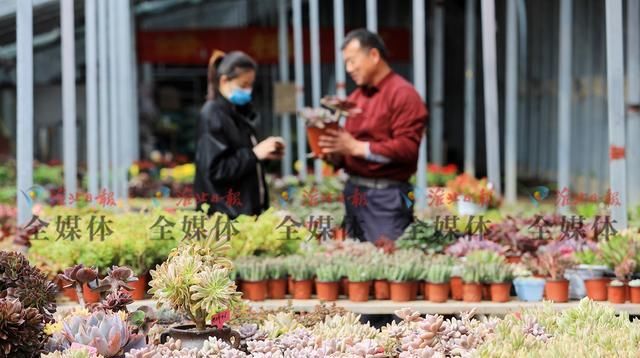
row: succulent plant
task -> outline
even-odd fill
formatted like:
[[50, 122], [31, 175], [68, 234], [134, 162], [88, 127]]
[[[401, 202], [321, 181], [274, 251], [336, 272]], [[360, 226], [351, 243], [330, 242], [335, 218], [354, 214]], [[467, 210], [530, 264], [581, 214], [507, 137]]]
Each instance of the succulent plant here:
[[296, 255], [287, 257], [287, 269], [292, 278], [297, 281], [306, 280], [312, 279], [315, 273], [316, 263], [311, 259], [307, 257]]
[[456, 243], [448, 247], [445, 251], [448, 254], [457, 257], [463, 257], [467, 256], [470, 252], [481, 250], [492, 251], [498, 253], [504, 253], [507, 249], [507, 248], [494, 242], [482, 239], [476, 236], [471, 237], [467, 236], [459, 239]]
[[133, 302], [132, 294], [127, 291], [123, 288], [118, 291], [109, 293], [102, 302], [98, 304], [98, 308], [109, 310], [115, 312], [122, 311], [127, 312], [127, 306]]
[[276, 338], [284, 334], [292, 331], [298, 328], [302, 328], [302, 326], [296, 319], [295, 315], [291, 312], [280, 312], [276, 314], [269, 314], [266, 319], [262, 324], [260, 328], [263, 331], [268, 333], [270, 338]]
[[64, 328], [61, 334], [67, 338], [69, 343], [76, 343], [89, 346], [96, 348], [98, 354], [102, 355], [106, 358], [119, 356], [134, 348], [141, 348], [144, 344], [144, 336], [131, 333], [130, 329], [127, 324], [124, 314], [120, 313], [109, 313], [101, 311], [97, 311], [88, 316], [75, 316], [71, 318], [63, 323]]
[[426, 278], [427, 282], [432, 283], [439, 284], [449, 282], [451, 277], [452, 270], [452, 266], [447, 264], [441, 263], [433, 263], [427, 271]]
[[175, 340], [170, 337], [166, 343], [158, 345], [151, 345], [138, 349], [133, 349], [129, 352], [125, 354], [125, 358], [185, 358], [198, 357], [198, 351], [196, 348], [188, 349], [183, 349], [182, 344], [180, 340]]
[[329, 123], [337, 122], [340, 117], [333, 114], [328, 110], [324, 108], [312, 108], [306, 107], [300, 111], [300, 114], [305, 120], [307, 127], [323, 128]]
[[640, 279], [636, 279], [629, 281], [628, 284], [629, 287], [640, 287]]
[[235, 268], [238, 273], [239, 277], [243, 280], [252, 282], [263, 281], [268, 278], [268, 270], [267, 263], [263, 259], [256, 257], [244, 257], [246, 258], [239, 259], [234, 262]]
[[105, 278], [100, 280], [94, 290], [97, 292], [103, 292], [108, 291], [112, 293], [119, 292], [122, 288], [130, 291], [134, 289], [128, 285], [129, 283], [134, 282], [138, 280], [137, 278], [131, 269], [127, 267], [112, 266], [109, 270]]
[[0, 298], [0, 356], [7, 357], [27, 357], [36, 356], [41, 352], [46, 339], [44, 332], [44, 324], [43, 315], [39, 312], [37, 308], [23, 306], [19, 299], [15, 298]]
[[484, 266], [484, 275], [488, 282], [493, 283], [503, 283], [510, 282], [514, 279], [514, 274], [511, 265], [504, 263], [492, 263]]
[[370, 264], [357, 262], [353, 262], [345, 265], [346, 267], [346, 271], [349, 282], [366, 282], [372, 280], [372, 274], [369, 268]]
[[85, 267], [83, 264], [79, 264], [72, 267], [65, 269], [63, 273], [58, 275], [60, 279], [68, 283], [62, 287], [66, 288], [75, 287], [78, 299], [81, 306], [85, 306], [85, 303], [82, 285], [92, 283], [97, 286], [98, 274], [96, 269]]
[[68, 349], [64, 351], [56, 351], [51, 353], [43, 354], [39, 357], [44, 358], [104, 358], [100, 355], [96, 355], [90, 352], [89, 348], [76, 348], [72, 349]]
[[338, 260], [333, 260], [325, 264], [317, 265], [315, 269], [316, 279], [319, 282], [336, 282], [340, 280], [343, 275], [343, 271], [342, 266], [336, 262]]
[[268, 278], [273, 280], [280, 279], [286, 279], [288, 274], [286, 265], [283, 259], [279, 258], [270, 258], [266, 260], [268, 274]]

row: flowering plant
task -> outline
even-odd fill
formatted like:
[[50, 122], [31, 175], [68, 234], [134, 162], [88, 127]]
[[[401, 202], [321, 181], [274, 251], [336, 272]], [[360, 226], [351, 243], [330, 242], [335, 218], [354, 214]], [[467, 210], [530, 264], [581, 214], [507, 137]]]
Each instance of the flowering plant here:
[[477, 179], [465, 173], [464, 173], [449, 181], [445, 184], [450, 191], [458, 195], [462, 195], [465, 201], [469, 201], [492, 208], [499, 206], [499, 199], [496, 193], [494, 192], [492, 184], [485, 178], [481, 179]]

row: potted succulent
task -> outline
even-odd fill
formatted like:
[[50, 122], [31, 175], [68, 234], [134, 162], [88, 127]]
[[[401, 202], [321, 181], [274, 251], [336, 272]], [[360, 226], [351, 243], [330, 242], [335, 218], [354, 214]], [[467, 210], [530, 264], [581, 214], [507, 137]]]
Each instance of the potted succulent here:
[[462, 270], [463, 266], [459, 264], [455, 264], [452, 268], [450, 283], [450, 287], [451, 297], [454, 300], [461, 301], [463, 298], [463, 291]]
[[626, 300], [626, 286], [624, 282], [616, 279], [610, 282], [608, 288], [608, 301], [611, 303], [624, 303]]
[[288, 276], [287, 268], [285, 264], [282, 259], [278, 257], [279, 258], [271, 258], [266, 261], [268, 273], [268, 279], [267, 283], [268, 297], [272, 299], [284, 299], [286, 295], [287, 287], [287, 274]]
[[510, 294], [513, 277], [513, 272], [511, 266], [506, 263], [493, 263], [487, 265], [485, 268], [487, 277], [490, 282], [490, 290], [492, 302], [508, 302], [510, 299]]
[[305, 119], [306, 128], [310, 146], [315, 156], [322, 156], [322, 149], [319, 144], [319, 140], [320, 136], [325, 135], [329, 129], [338, 130], [339, 126], [340, 111], [335, 112], [335, 114], [324, 108], [309, 108], [307, 107], [300, 111], [300, 115]]
[[263, 301], [266, 299], [267, 291], [267, 285], [268, 273], [266, 264], [264, 260], [257, 257], [248, 257], [241, 260], [237, 260], [235, 264], [238, 276], [242, 279], [242, 290], [244, 298], [245, 298], [251, 301]]
[[538, 302], [542, 300], [544, 292], [545, 283], [544, 279], [531, 276], [531, 271], [523, 264], [512, 264], [514, 278], [513, 283], [514, 287], [519, 300], [529, 302]]
[[322, 301], [335, 301], [338, 299], [340, 286], [340, 280], [342, 276], [342, 267], [335, 259], [327, 264], [318, 264], [315, 270], [316, 278], [316, 290], [318, 299]]
[[[67, 283], [62, 288], [74, 288], [76, 293], [76, 298], [78, 299], [78, 303], [83, 307], [88, 303], [94, 303], [98, 302], [100, 297], [98, 293], [91, 292], [87, 285], [90, 283], [97, 285], [98, 281], [98, 274], [96, 270], [92, 268], [85, 267], [81, 264], [65, 269], [63, 273], [58, 276], [62, 281]], [[91, 299], [86, 300], [87, 296]]]
[[465, 262], [462, 273], [463, 289], [463, 302], [480, 302], [482, 299], [482, 276], [483, 270], [481, 266], [469, 262]]
[[313, 288], [313, 278], [315, 274], [315, 264], [309, 257], [295, 256], [289, 256], [287, 265], [293, 284], [293, 299], [311, 299]]
[[[574, 271], [567, 270], [564, 276], [577, 276], [578, 280], [570, 280], [570, 297], [581, 298], [583, 291], [585, 296], [595, 301], [607, 301], [607, 286], [610, 279], [603, 276], [608, 267], [604, 265], [600, 265], [601, 262], [595, 249], [585, 248], [574, 253], [575, 262], [579, 264]], [[573, 290], [578, 292], [572, 292], [572, 287], [577, 287]], [[581, 279], [582, 286], [579, 285]]]
[[184, 347], [201, 348], [204, 342], [209, 337], [216, 337], [223, 340], [230, 341], [237, 347], [241, 341], [238, 334], [227, 327], [220, 329], [206, 324], [214, 315], [228, 311], [241, 304], [240, 293], [236, 291], [236, 285], [230, 278], [230, 273], [233, 268], [232, 262], [225, 256], [230, 248], [228, 241], [207, 239], [201, 241], [185, 243], [172, 251], [166, 261], [151, 271], [150, 292], [157, 301], [159, 307], [165, 305], [188, 316], [193, 324], [181, 325], [171, 327], [165, 336], [181, 340]]
[[495, 207], [499, 204], [497, 197], [493, 190], [492, 185], [486, 178], [479, 180], [465, 173], [463, 173], [447, 183], [447, 189], [451, 192], [457, 195], [457, 204], [458, 214], [462, 216], [473, 215], [478, 215], [485, 212], [490, 207]]
[[347, 266], [347, 275], [349, 282], [349, 300], [355, 302], [366, 302], [369, 298], [371, 283], [371, 274], [366, 264], [363, 264], [355, 262], [357, 263], [352, 263]]
[[630, 294], [630, 302], [636, 304], [640, 303], [640, 279], [636, 279], [632, 280], [628, 283]]
[[411, 300], [412, 296], [412, 268], [410, 263], [396, 261], [391, 263], [387, 272], [387, 279], [390, 285], [390, 297], [393, 302], [407, 302]]
[[447, 301], [449, 297], [451, 273], [453, 267], [449, 264], [443, 262], [441, 263], [434, 263], [429, 268], [426, 275], [426, 295], [430, 301], [438, 303], [445, 302]]
[[568, 302], [569, 296], [569, 282], [564, 276], [565, 270], [573, 265], [573, 250], [567, 248], [563, 242], [555, 242], [539, 248], [537, 260], [540, 271], [548, 277], [545, 286], [545, 295], [546, 299], [556, 302]]
[[388, 300], [390, 297], [390, 287], [389, 282], [387, 279], [387, 272], [389, 267], [387, 264], [386, 256], [382, 255], [379, 257], [377, 257], [375, 262], [380, 263], [372, 269], [373, 288], [374, 294], [374, 298], [377, 300]]

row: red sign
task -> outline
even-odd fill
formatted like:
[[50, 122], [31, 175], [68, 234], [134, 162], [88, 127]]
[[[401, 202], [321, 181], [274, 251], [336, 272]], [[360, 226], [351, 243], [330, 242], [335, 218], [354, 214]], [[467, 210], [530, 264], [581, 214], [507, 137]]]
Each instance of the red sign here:
[[216, 326], [218, 329], [222, 329], [225, 323], [230, 320], [230, 312], [231, 311], [228, 310], [218, 313], [212, 317], [211, 322], [212, 326]]
[[[236, 50], [244, 51], [261, 64], [278, 64], [278, 29], [274, 27], [250, 27], [244, 28], [193, 30], [139, 31], [137, 35], [138, 61], [143, 62], [166, 64], [197, 65], [206, 65], [213, 50], [218, 49], [226, 52]], [[394, 62], [409, 62], [411, 58], [411, 39], [409, 31], [403, 28], [385, 28], [379, 32], [385, 43], [389, 52], [390, 60]], [[332, 28], [326, 28], [320, 30], [321, 62], [331, 64], [334, 60], [334, 37]], [[309, 32], [305, 29], [303, 33], [304, 43], [304, 60], [307, 64], [310, 60], [309, 39]], [[291, 30], [289, 36], [289, 60], [293, 62], [293, 38]]]

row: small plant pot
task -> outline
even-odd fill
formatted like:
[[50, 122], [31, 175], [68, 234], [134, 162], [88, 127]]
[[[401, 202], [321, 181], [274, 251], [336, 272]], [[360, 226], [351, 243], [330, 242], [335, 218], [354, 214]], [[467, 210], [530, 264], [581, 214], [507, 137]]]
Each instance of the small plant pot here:
[[253, 301], [263, 301], [266, 299], [267, 289], [267, 283], [266, 279], [261, 281], [244, 281], [243, 287], [244, 289], [244, 298]]
[[587, 297], [594, 301], [606, 301], [608, 296], [607, 295], [607, 287], [610, 280], [606, 278], [594, 278], [592, 279], [585, 279], [584, 282]]
[[640, 303], [640, 287], [629, 287], [630, 297], [630, 302], [636, 304]]
[[419, 288], [419, 284], [418, 281], [411, 281], [411, 301], [415, 301], [417, 298]]
[[313, 152], [316, 157], [322, 155], [322, 149], [319, 144], [319, 139], [321, 135], [325, 135], [328, 129], [339, 130], [338, 122], [332, 122], [330, 123], [326, 123], [324, 128], [311, 127], [307, 127], [307, 135], [309, 140], [309, 144]]
[[369, 297], [371, 282], [367, 281], [365, 282], [349, 282], [349, 300], [355, 302], [364, 302], [368, 301]]
[[89, 304], [90, 303], [96, 303], [100, 301], [100, 294], [92, 291], [87, 284], [83, 284], [83, 294], [85, 301], [85, 303]]
[[72, 301], [74, 302], [78, 302], [78, 296], [75, 287], [71, 287], [67, 288], [63, 288], [62, 291], [63, 295], [68, 298]]
[[491, 301], [494, 302], [506, 302], [510, 301], [511, 282], [507, 282], [503, 283], [494, 283], [490, 285]]
[[463, 298], [463, 285], [462, 278], [460, 277], [452, 277], [450, 282], [451, 290], [451, 295], [453, 300], [462, 300]]
[[506, 259], [507, 263], [514, 264], [516, 264], [521, 263], [522, 257], [518, 255], [509, 255], [511, 256], [506, 256]]
[[138, 275], [138, 280], [129, 284], [131, 288], [133, 288], [132, 294], [132, 298], [135, 300], [141, 300], [145, 299], [146, 293], [148, 289], [148, 285], [147, 276], [145, 275], [140, 275], [139, 277]]
[[374, 283], [374, 296], [376, 300], [388, 300], [390, 297], [390, 286], [388, 281], [386, 280], [375, 280]]
[[568, 302], [569, 296], [569, 280], [547, 280], [545, 286], [545, 295], [546, 299], [555, 302]]
[[463, 302], [478, 302], [482, 301], [482, 297], [483, 285], [475, 283], [463, 283]]
[[397, 302], [406, 302], [411, 301], [411, 297], [412, 283], [410, 282], [390, 282], [390, 297], [392, 301]]
[[624, 286], [613, 286], [609, 285], [608, 288], [608, 301], [611, 303], [619, 304], [627, 302], [626, 301], [626, 285]]
[[313, 287], [313, 280], [309, 279], [310, 280], [302, 280], [298, 281], [294, 280], [293, 282], [294, 284], [293, 299], [310, 299], [312, 295]]
[[270, 279], [267, 283], [268, 297], [271, 299], [284, 299], [286, 296], [288, 280], [286, 279]]
[[322, 301], [337, 301], [339, 294], [340, 282], [336, 281], [337, 282], [324, 282], [316, 281], [317, 298]]
[[425, 284], [428, 297], [431, 302], [440, 303], [446, 302], [449, 298], [450, 286], [450, 282], [444, 283], [427, 283]]
[[544, 292], [545, 284], [545, 280], [540, 278], [516, 278], [513, 282], [515, 287], [517, 296], [521, 301], [532, 302], [538, 302], [542, 300]]

